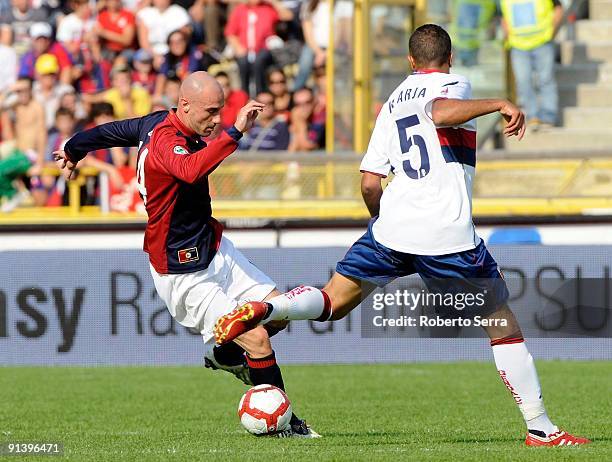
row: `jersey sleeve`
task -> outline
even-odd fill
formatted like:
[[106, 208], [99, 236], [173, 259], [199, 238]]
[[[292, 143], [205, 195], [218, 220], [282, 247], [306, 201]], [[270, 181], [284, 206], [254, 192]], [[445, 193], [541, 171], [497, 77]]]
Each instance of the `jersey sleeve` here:
[[226, 131], [201, 150], [191, 153], [185, 143], [185, 139], [167, 132], [161, 132], [155, 146], [159, 161], [168, 172], [177, 179], [192, 184], [212, 172], [221, 162], [235, 151], [238, 145], [238, 141], [242, 134], [233, 127]]
[[443, 79], [436, 85], [431, 87], [433, 91], [429, 96], [431, 97], [425, 106], [425, 111], [428, 117], [432, 120], [432, 108], [435, 101], [439, 99], [459, 99], [464, 100], [471, 99], [472, 95], [471, 85], [468, 79], [462, 76], [454, 74], [448, 74], [447, 78]]
[[391, 166], [389, 157], [387, 153], [388, 139], [390, 135], [388, 124], [389, 120], [388, 111], [388, 102], [382, 108], [377, 118], [373, 132], [365, 155], [361, 162], [360, 169], [361, 173], [372, 173], [384, 177], [388, 176]]
[[64, 150], [71, 161], [76, 163], [85, 157], [88, 152], [115, 147], [127, 147], [138, 146], [142, 118], [131, 119], [107, 123], [76, 134], [65, 145]]

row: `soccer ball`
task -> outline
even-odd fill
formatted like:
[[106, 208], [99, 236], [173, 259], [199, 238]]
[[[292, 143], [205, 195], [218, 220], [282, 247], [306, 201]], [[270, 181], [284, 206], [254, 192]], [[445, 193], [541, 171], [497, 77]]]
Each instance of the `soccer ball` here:
[[251, 388], [245, 393], [239, 403], [238, 414], [241, 422], [245, 429], [251, 434], [260, 435], [283, 431], [289, 429], [292, 410], [291, 404], [286, 394], [280, 389], [272, 385], [263, 384]]

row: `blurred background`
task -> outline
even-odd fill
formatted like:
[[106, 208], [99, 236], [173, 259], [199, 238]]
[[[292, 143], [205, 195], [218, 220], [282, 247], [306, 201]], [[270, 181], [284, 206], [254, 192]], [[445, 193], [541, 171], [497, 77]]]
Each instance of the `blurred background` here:
[[[549, 268], [567, 277], [609, 277], [612, 235], [612, 0], [354, 0], [183, 0], [72, 0], [0, 0], [0, 249], [2, 253], [0, 303], [0, 357], [4, 363], [195, 363], [201, 360], [200, 339], [175, 324], [154, 292], [141, 242], [146, 219], [135, 176], [136, 151], [130, 148], [94, 152], [83, 161], [74, 180], [64, 181], [50, 157], [76, 132], [99, 124], [175, 107], [181, 80], [190, 72], [203, 69], [216, 76], [226, 95], [221, 125], [231, 127], [238, 109], [251, 97], [269, 104], [253, 131], [241, 141], [239, 150], [210, 176], [214, 212], [237, 247], [277, 281], [281, 290], [303, 283], [323, 285], [348, 247], [364, 230], [369, 216], [361, 198], [359, 167], [376, 115], [393, 89], [411, 72], [406, 58], [410, 31], [427, 21], [443, 25], [454, 39], [454, 71], [471, 79], [474, 97], [507, 97], [523, 106], [529, 118], [525, 140], [504, 140], [498, 114], [479, 119], [477, 167], [473, 206], [478, 231], [502, 266], [529, 280]], [[490, 354], [479, 347], [458, 350], [445, 340], [361, 339], [358, 313], [334, 327], [301, 323], [276, 337], [285, 362], [483, 359]], [[549, 358], [609, 358], [612, 354], [609, 339], [581, 339], [553, 348], [543, 339], [535, 341], [534, 354]], [[464, 339], [469, 346], [481, 340]]]

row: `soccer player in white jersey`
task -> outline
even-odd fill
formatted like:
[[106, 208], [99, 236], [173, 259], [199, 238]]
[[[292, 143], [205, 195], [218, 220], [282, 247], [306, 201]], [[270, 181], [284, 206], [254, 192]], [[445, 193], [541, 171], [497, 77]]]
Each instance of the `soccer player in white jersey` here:
[[[409, 60], [414, 71], [396, 88], [380, 111], [367, 151], [361, 164], [363, 197], [372, 217], [366, 233], [351, 247], [342, 261], [337, 264], [336, 272], [323, 290], [303, 286], [263, 302], [248, 303], [218, 320], [215, 329], [216, 342], [224, 344], [249, 329], [272, 320], [309, 319], [322, 321], [340, 319], [354, 308], [377, 286], [384, 286], [398, 277], [419, 273], [430, 292], [439, 293], [471, 286], [488, 293], [489, 303], [470, 312], [462, 312], [461, 317], [481, 316], [499, 321], [484, 329], [490, 338], [496, 365], [503, 382], [511, 392], [526, 422], [527, 430], [526, 445], [534, 446], [581, 445], [590, 441], [561, 430], [551, 422], [544, 407], [539, 381], [532, 357], [526, 348], [519, 325], [507, 304], [508, 290], [496, 263], [475, 231], [471, 211], [472, 184], [475, 172], [476, 129], [474, 118], [498, 111], [506, 121], [504, 135], [522, 137], [525, 130], [525, 116], [513, 103], [500, 99], [471, 99], [470, 84], [466, 78], [450, 73], [452, 58], [450, 37], [440, 26], [428, 24], [415, 29], [409, 40]], [[384, 190], [380, 181], [392, 171], [395, 177]], [[458, 315], [450, 310], [441, 314], [449, 316]]]

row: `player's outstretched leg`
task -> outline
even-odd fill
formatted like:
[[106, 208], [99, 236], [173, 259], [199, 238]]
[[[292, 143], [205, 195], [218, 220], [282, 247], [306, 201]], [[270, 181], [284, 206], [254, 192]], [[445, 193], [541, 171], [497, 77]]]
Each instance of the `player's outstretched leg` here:
[[215, 326], [215, 337], [218, 344], [223, 344], [228, 342], [258, 325], [272, 321], [295, 320], [305, 320], [324, 321], [341, 319], [360, 303], [365, 291], [369, 293], [375, 286], [366, 286], [358, 280], [335, 273], [323, 290], [308, 286], [299, 286], [288, 292], [269, 299], [264, 302], [248, 302], [227, 315], [220, 317]]
[[220, 317], [217, 321], [214, 329], [215, 339], [218, 344], [224, 344], [229, 342], [260, 324], [275, 321], [315, 319], [328, 320], [330, 313], [330, 304], [326, 294], [318, 289], [307, 286], [300, 286], [287, 293], [278, 295], [263, 302], [247, 302], [226, 315]]
[[[285, 391], [285, 387], [281, 370], [276, 360], [275, 354], [271, 345], [268, 333], [263, 326], [259, 326], [238, 337], [235, 341], [240, 346], [247, 352], [246, 357], [250, 374], [250, 378], [253, 385], [269, 384], [277, 387]], [[291, 418], [290, 424], [291, 426], [290, 430], [275, 434], [273, 436], [282, 437], [317, 438], [321, 436], [310, 428], [305, 421], [296, 416], [294, 412]]]
[[246, 332], [258, 326], [265, 317], [268, 311], [269, 307], [266, 302], [250, 301], [238, 307], [229, 313], [220, 317], [216, 322], [213, 331], [216, 343], [220, 345], [227, 344]]
[[587, 444], [590, 440], [572, 435], [560, 429], [552, 423], [548, 416], [544, 406], [539, 380], [533, 359], [526, 347], [520, 328], [512, 312], [508, 307], [504, 306], [488, 317], [492, 319], [507, 319], [507, 327], [495, 326], [485, 328], [490, 338], [496, 366], [502, 380], [510, 392], [521, 412], [526, 423], [528, 431], [525, 443], [529, 446], [564, 446]]

